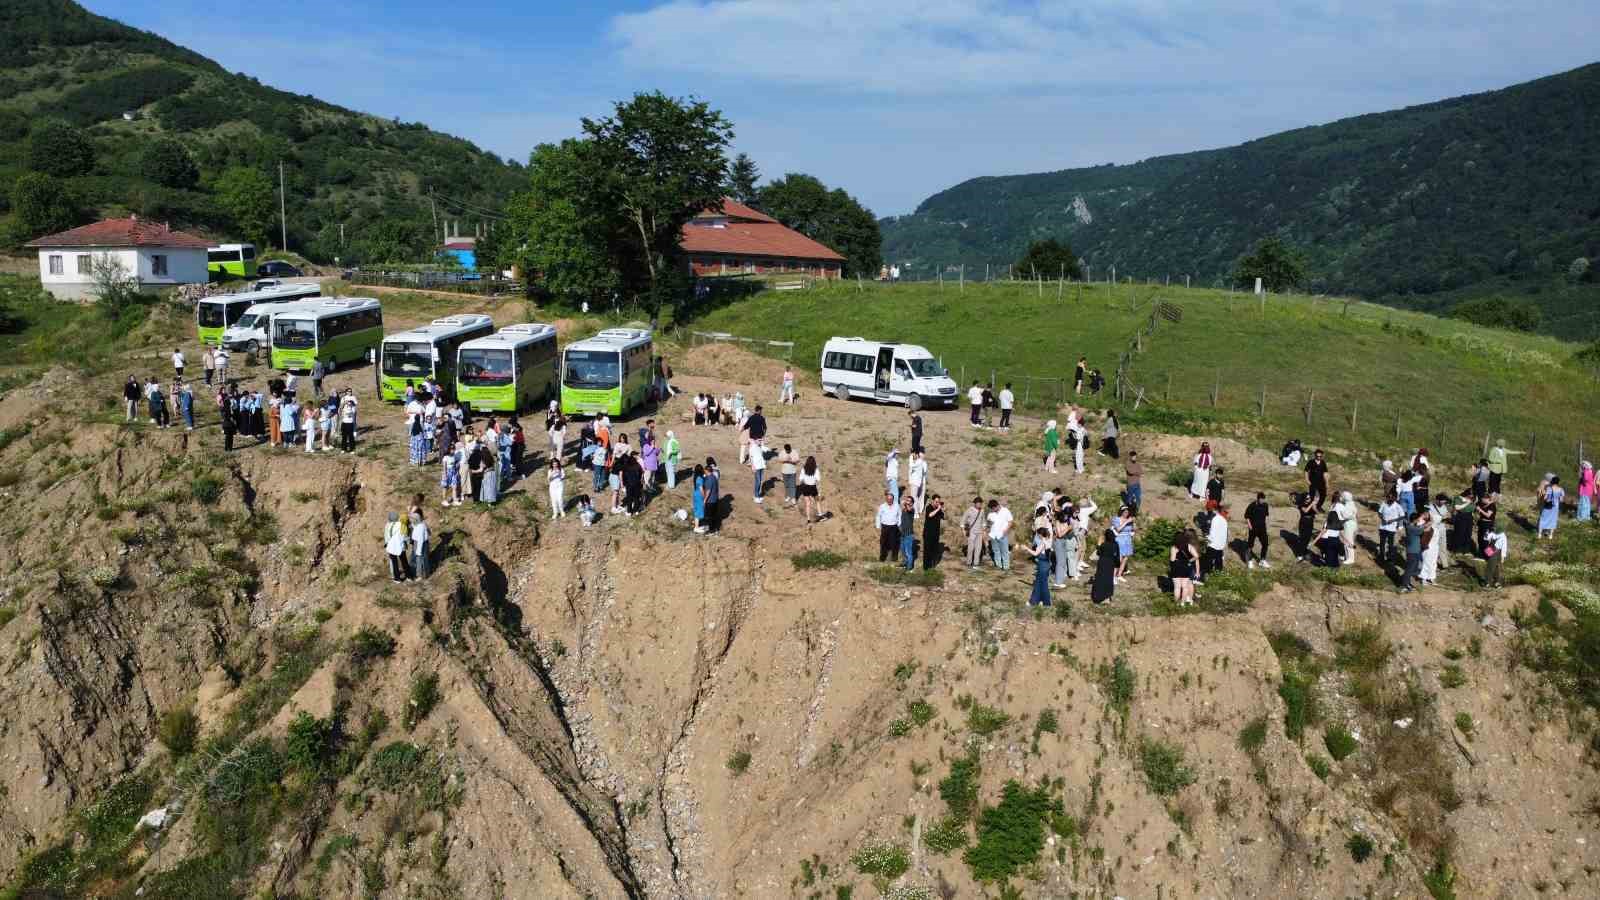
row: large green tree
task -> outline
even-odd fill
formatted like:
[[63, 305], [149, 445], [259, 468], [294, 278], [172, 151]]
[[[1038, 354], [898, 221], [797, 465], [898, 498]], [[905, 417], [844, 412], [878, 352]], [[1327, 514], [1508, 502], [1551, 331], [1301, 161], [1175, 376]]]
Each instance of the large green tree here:
[[1063, 277], [1078, 278], [1082, 275], [1080, 262], [1070, 246], [1053, 238], [1033, 241], [1014, 267], [1017, 277], [1032, 278], [1036, 274], [1041, 278], [1054, 279]]
[[12, 188], [10, 200], [14, 213], [15, 236], [18, 244], [43, 235], [68, 229], [79, 223], [79, 215], [77, 206], [67, 188], [59, 179], [41, 172], [27, 172], [18, 177]]
[[581, 121], [586, 140], [578, 146], [587, 159], [580, 170], [585, 180], [585, 195], [624, 217], [633, 232], [650, 285], [653, 328], [659, 326], [661, 306], [672, 286], [681, 280], [664, 277], [678, 259], [681, 228], [699, 211], [719, 205], [728, 168], [725, 151], [734, 131], [720, 113], [701, 101], [679, 99], [655, 92], [637, 94], [630, 101], [616, 103], [612, 116]]
[[759, 190], [757, 186], [760, 179], [760, 172], [754, 161], [747, 154], [740, 152], [730, 165], [726, 193], [734, 199], [747, 205], [755, 205], [759, 203]]
[[830, 189], [816, 177], [800, 173], [790, 173], [762, 188], [759, 196], [761, 209], [787, 226], [835, 250], [846, 258], [844, 274], [874, 276], [882, 263], [882, 242], [877, 219], [871, 212], [842, 189]]
[[144, 175], [166, 187], [187, 189], [194, 187], [198, 180], [199, 174], [195, 162], [183, 145], [172, 138], [162, 138], [149, 145], [143, 152], [140, 162]]
[[219, 206], [228, 216], [243, 238], [264, 246], [276, 213], [272, 181], [259, 169], [242, 166], [227, 168], [216, 179], [212, 188]]
[[619, 257], [636, 257], [628, 240], [628, 224], [608, 202], [597, 202], [585, 193], [585, 185], [593, 180], [585, 169], [593, 160], [583, 141], [570, 139], [558, 144], [540, 144], [529, 157], [528, 188], [511, 199], [498, 241], [505, 247], [501, 260], [517, 263], [527, 280], [568, 301], [601, 300], [622, 288]]
[[1260, 240], [1250, 253], [1240, 259], [1236, 265], [1233, 276], [1234, 284], [1245, 287], [1253, 287], [1255, 278], [1261, 278], [1265, 290], [1272, 292], [1288, 291], [1305, 283], [1307, 279], [1306, 263], [1299, 251], [1283, 242], [1280, 238], [1273, 236]]
[[81, 129], [58, 120], [48, 119], [38, 122], [31, 130], [24, 145], [24, 160], [28, 169], [58, 177], [71, 177], [90, 173], [94, 166], [94, 150]]

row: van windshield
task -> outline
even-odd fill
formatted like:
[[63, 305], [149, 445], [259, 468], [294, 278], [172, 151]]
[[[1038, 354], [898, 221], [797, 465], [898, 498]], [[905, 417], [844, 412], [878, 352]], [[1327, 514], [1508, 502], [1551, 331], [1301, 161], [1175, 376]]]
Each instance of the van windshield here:
[[902, 360], [910, 367], [915, 378], [928, 378], [945, 376], [946, 372], [933, 357]]
[[240, 330], [252, 330], [255, 326], [256, 314], [246, 314], [239, 319], [235, 324]]

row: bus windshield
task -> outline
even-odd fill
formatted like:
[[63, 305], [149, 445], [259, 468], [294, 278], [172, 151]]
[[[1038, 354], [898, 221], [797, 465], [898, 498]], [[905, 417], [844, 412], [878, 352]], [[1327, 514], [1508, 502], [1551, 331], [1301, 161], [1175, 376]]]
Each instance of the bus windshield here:
[[313, 348], [316, 344], [316, 322], [308, 319], [289, 319], [278, 317], [274, 323], [272, 342], [275, 347], [298, 349]]
[[947, 374], [934, 358], [903, 359], [909, 367], [915, 377], [920, 378], [938, 377]]
[[608, 389], [620, 386], [620, 357], [616, 351], [601, 351], [567, 350], [564, 383], [575, 388], [586, 389]]
[[433, 372], [432, 345], [427, 343], [385, 342], [382, 346], [382, 373], [389, 376], [409, 378], [425, 378]]
[[202, 303], [198, 304], [197, 320], [200, 327], [222, 327], [225, 323], [225, 308], [222, 304], [212, 303]]
[[465, 349], [460, 352], [458, 377], [461, 383], [473, 386], [501, 386], [513, 383], [514, 373], [512, 351], [504, 349]]

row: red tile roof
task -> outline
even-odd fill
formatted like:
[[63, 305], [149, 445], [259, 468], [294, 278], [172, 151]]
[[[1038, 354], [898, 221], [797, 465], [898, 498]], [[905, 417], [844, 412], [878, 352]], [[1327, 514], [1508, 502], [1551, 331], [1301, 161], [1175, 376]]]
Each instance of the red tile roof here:
[[775, 219], [725, 197], [722, 211], [706, 210], [698, 219], [728, 216], [726, 227], [692, 224], [684, 225], [679, 245], [686, 253], [774, 257], [813, 260], [843, 261], [844, 257], [826, 246], [778, 223]]
[[172, 229], [164, 223], [130, 217], [119, 219], [108, 219], [62, 232], [41, 237], [24, 245], [31, 248], [72, 247], [140, 247], [208, 249], [212, 243], [207, 239]]

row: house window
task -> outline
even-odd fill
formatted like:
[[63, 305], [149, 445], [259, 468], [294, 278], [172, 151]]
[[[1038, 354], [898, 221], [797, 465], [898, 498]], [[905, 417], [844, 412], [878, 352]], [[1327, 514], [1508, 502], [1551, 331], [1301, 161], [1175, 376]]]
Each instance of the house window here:
[[168, 275], [167, 259], [166, 255], [151, 255], [152, 273], [155, 276], [164, 276]]
[[52, 275], [60, 275], [64, 274], [63, 256], [58, 254], [52, 254], [48, 256], [48, 272]]
[[91, 256], [88, 254], [80, 254], [75, 256], [76, 274], [83, 275], [91, 274], [92, 270]]

